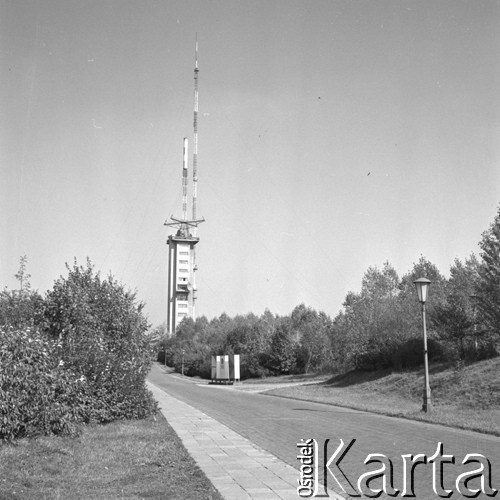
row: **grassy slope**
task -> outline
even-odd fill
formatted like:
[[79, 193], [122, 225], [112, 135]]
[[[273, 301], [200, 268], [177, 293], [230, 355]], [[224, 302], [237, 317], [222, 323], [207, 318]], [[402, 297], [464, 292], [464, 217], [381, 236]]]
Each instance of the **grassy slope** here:
[[[433, 409], [429, 415], [421, 412], [423, 383], [423, 371], [397, 372], [380, 371], [376, 372], [355, 372], [321, 381], [269, 390], [271, 394], [322, 402], [391, 415], [443, 424], [461, 428], [500, 435], [500, 357], [472, 364], [460, 370], [440, 365], [433, 365], [430, 369], [430, 382], [432, 391]], [[301, 379], [287, 377], [282, 383], [297, 381]]]
[[116, 422], [108, 425], [87, 427], [79, 438], [43, 437], [30, 440], [21, 440], [14, 446], [0, 443], [0, 499], [84, 499], [157, 498], [205, 500], [222, 498], [191, 458], [172, 429], [161, 414], [156, 417], [141, 421]]

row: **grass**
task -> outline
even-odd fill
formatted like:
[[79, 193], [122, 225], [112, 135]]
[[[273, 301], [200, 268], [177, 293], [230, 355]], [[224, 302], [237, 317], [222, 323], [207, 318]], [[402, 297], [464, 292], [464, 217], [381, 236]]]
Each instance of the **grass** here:
[[[466, 366], [458, 370], [448, 365], [430, 365], [430, 379], [433, 407], [430, 413], [421, 412], [423, 383], [423, 371], [393, 372], [388, 371], [366, 372], [354, 372], [325, 379], [325, 377], [305, 379], [298, 377], [278, 377], [280, 382], [273, 380], [272, 384], [280, 384], [284, 387], [274, 386], [267, 394], [325, 403], [384, 414], [451, 426], [500, 436], [500, 358], [495, 358]], [[273, 379], [262, 380], [264, 390]], [[299, 385], [288, 385], [294, 382], [303, 382]]]
[[146, 420], [117, 422], [103, 426], [88, 426], [78, 438], [52, 436], [21, 440], [14, 445], [0, 444], [0, 499], [87, 499], [156, 498], [204, 500], [221, 500], [222, 498], [187, 452], [180, 440], [161, 414]]

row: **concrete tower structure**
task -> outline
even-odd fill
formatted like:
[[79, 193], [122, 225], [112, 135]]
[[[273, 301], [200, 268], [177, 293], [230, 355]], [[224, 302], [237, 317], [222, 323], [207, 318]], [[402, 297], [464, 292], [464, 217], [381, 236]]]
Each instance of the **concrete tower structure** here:
[[[167, 242], [169, 255], [168, 260], [168, 281], [167, 326], [170, 334], [174, 333], [178, 324], [186, 317], [195, 317], [195, 289], [193, 285], [194, 279], [194, 247], [199, 241], [199, 237], [193, 236], [190, 232], [188, 224], [183, 227], [179, 227], [175, 235], [169, 235]], [[165, 224], [173, 226], [176, 222]]]
[[184, 137], [183, 154], [182, 185], [182, 207], [183, 215], [180, 219], [173, 216], [163, 224], [175, 228], [177, 233], [168, 236], [168, 272], [167, 305], [167, 327], [170, 334], [174, 333], [179, 323], [186, 317], [195, 318], [196, 286], [195, 274], [197, 270], [195, 246], [199, 241], [197, 234], [197, 227], [205, 218], [197, 219], [196, 214], [197, 201], [198, 161], [197, 155], [198, 137], [198, 53], [198, 45], [196, 40], [194, 80], [194, 123], [193, 182], [192, 217], [188, 219], [187, 210], [188, 164], [188, 139]]

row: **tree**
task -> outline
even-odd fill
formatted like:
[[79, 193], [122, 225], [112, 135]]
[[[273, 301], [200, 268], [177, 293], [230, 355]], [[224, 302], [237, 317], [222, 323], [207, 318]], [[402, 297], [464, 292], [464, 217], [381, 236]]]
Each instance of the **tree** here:
[[494, 220], [489, 229], [483, 233], [481, 242], [478, 244], [482, 250], [480, 254], [481, 260], [478, 270], [479, 277], [476, 288], [478, 311], [486, 327], [490, 332], [497, 343], [500, 336], [500, 206]]
[[195, 323], [195, 331], [198, 336], [203, 336], [207, 333], [209, 325], [209, 322], [206, 316], [203, 315], [196, 318]]
[[413, 281], [422, 276], [428, 277], [432, 282], [432, 304], [430, 310], [432, 314], [437, 304], [441, 303], [445, 295], [444, 290], [446, 281], [435, 266], [422, 256], [411, 270], [400, 281], [395, 270], [387, 261], [381, 271], [376, 267], [369, 267], [362, 279], [361, 293], [349, 292], [344, 302], [344, 308], [335, 319], [330, 329], [330, 340], [336, 369], [347, 370], [352, 368], [373, 370], [378, 368], [412, 366], [416, 364], [414, 344], [416, 338], [421, 335], [420, 310]]
[[[407, 339], [419, 337], [422, 331], [421, 318], [421, 307], [418, 301], [414, 281], [421, 277], [425, 277], [431, 281], [429, 296], [426, 303], [426, 310], [430, 325], [432, 325], [434, 314], [437, 306], [446, 302], [446, 280], [435, 265], [425, 258], [421, 256], [418, 262], [414, 264], [412, 270], [403, 276], [400, 286], [399, 302], [401, 323]], [[431, 330], [428, 333], [431, 338], [436, 333]]]
[[358, 294], [351, 292], [347, 295], [344, 304], [344, 313], [337, 317], [333, 330], [335, 342], [339, 344], [342, 340], [339, 336], [339, 329], [341, 325], [344, 332], [342, 351], [347, 358], [342, 364], [351, 365], [359, 369], [371, 369], [391, 365], [393, 353], [401, 343], [405, 333], [400, 320], [399, 285], [399, 279], [397, 273], [389, 263], [385, 262], [381, 271], [376, 267], [370, 267], [363, 276], [361, 292]]
[[265, 364], [265, 357], [268, 350], [269, 340], [264, 329], [261, 324], [258, 317], [251, 313], [244, 316], [237, 316], [233, 319], [231, 327], [227, 334], [222, 352], [216, 354], [241, 354], [240, 362], [241, 378], [256, 377], [261, 377], [268, 374]]
[[20, 291], [21, 293], [30, 291], [30, 284], [29, 279], [31, 275], [27, 273], [27, 256], [25, 255], [20, 258], [20, 266], [18, 272], [15, 276], [20, 283]]
[[445, 299], [446, 293], [446, 279], [440, 272], [436, 266], [422, 255], [417, 262], [413, 264], [412, 270], [402, 277], [400, 287], [400, 299], [405, 302], [416, 304], [416, 310], [418, 310], [418, 303], [414, 281], [419, 278], [424, 277], [431, 281], [430, 291], [428, 303], [428, 310], [433, 308], [434, 305]]
[[208, 325], [206, 334], [204, 334], [204, 340], [210, 348], [210, 355], [219, 355], [224, 353], [224, 348], [227, 336], [233, 326], [233, 321], [226, 313], [222, 313], [219, 318], [213, 318]]
[[193, 340], [196, 334], [195, 321], [190, 317], [184, 317], [177, 327], [175, 334], [177, 341], [181, 343], [186, 342]]
[[328, 328], [331, 321], [329, 317], [322, 312], [319, 313], [315, 310], [300, 303], [291, 313], [291, 321], [293, 330], [297, 344], [297, 355], [296, 367], [298, 371], [306, 373], [312, 370], [319, 370], [327, 359], [330, 346], [328, 336]]
[[295, 368], [296, 349], [297, 345], [293, 335], [292, 326], [290, 317], [284, 317], [277, 320], [275, 330], [271, 340], [268, 365], [275, 372], [279, 374], [288, 374]]
[[467, 313], [465, 305], [461, 302], [452, 300], [436, 307], [433, 319], [433, 326], [441, 332], [440, 338], [446, 340], [451, 340], [456, 343], [457, 350], [459, 354], [459, 358], [464, 360], [466, 356], [465, 338], [470, 334], [473, 324], [470, 317]]
[[471, 297], [474, 296], [479, 277], [479, 262], [477, 258], [474, 254], [473, 254], [462, 263], [457, 257], [450, 269], [450, 277], [447, 284], [446, 289], [447, 296], [458, 298], [466, 302], [470, 301]]
[[386, 260], [381, 271], [376, 267], [369, 267], [362, 280], [362, 287], [361, 294], [372, 300], [380, 300], [395, 297], [398, 293], [399, 278], [396, 271], [387, 260]]
[[0, 325], [8, 326], [14, 328], [36, 327], [43, 326], [44, 304], [42, 296], [36, 291], [32, 291], [29, 280], [30, 276], [27, 272], [27, 257], [23, 255], [20, 259], [20, 264], [18, 272], [14, 275], [20, 283], [19, 290], [3, 290], [0, 294]]
[[147, 334], [149, 338], [149, 342], [152, 347], [157, 353], [157, 361], [164, 363], [166, 362], [165, 349], [166, 342], [168, 338], [168, 327], [166, 322], [164, 322], [147, 331]]
[[[477, 341], [474, 337], [474, 324], [475, 320], [474, 301], [474, 292], [478, 276], [478, 262], [475, 256], [472, 256], [463, 263], [457, 258], [450, 269], [450, 278], [445, 285], [446, 299], [436, 305], [433, 318], [433, 327], [438, 331], [440, 338], [453, 343], [460, 359], [464, 360], [470, 351], [477, 355]], [[474, 339], [474, 347], [472, 351], [467, 347], [470, 339]]]

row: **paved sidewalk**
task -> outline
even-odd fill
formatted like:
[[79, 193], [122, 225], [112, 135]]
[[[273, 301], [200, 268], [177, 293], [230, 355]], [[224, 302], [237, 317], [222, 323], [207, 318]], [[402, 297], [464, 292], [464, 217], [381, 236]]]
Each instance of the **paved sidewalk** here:
[[[162, 412], [172, 427], [179, 436], [187, 450], [220, 493], [229, 500], [252, 499], [299, 499], [296, 489], [299, 471], [252, 443], [248, 440], [202, 412], [168, 394], [148, 381], [148, 386], [158, 402]], [[330, 498], [344, 499], [330, 491]]]

